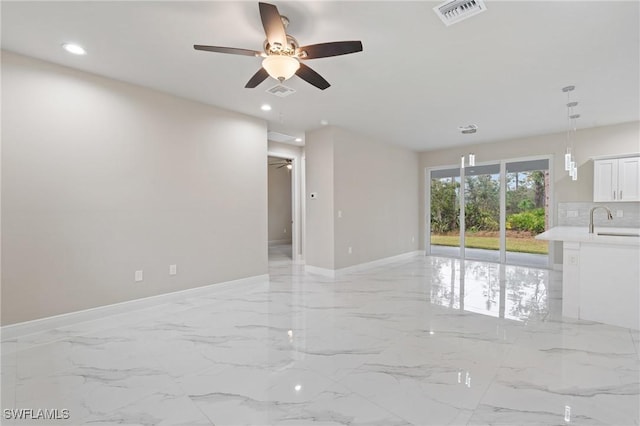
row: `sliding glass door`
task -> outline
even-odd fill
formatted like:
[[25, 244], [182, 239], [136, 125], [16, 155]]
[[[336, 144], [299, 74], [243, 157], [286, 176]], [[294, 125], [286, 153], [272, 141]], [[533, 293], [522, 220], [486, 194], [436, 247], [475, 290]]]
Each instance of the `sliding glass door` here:
[[536, 240], [535, 236], [549, 228], [550, 185], [549, 158], [494, 162], [465, 168], [434, 169], [429, 171], [429, 218], [430, 224], [428, 253], [437, 256], [450, 256], [476, 260], [542, 267], [548, 267], [548, 243]]
[[468, 167], [464, 169], [464, 230], [464, 244], [465, 258], [476, 260], [500, 261], [500, 164], [490, 164], [481, 166]]
[[550, 193], [549, 164], [549, 159], [510, 162], [506, 162], [506, 224], [506, 262], [530, 266], [546, 267], [548, 263], [548, 241], [535, 240], [535, 236], [549, 228], [549, 197]]
[[435, 255], [453, 256], [455, 257], [459, 256], [461, 244], [460, 223], [460, 190], [461, 184], [459, 167], [450, 169], [436, 170], [431, 171], [430, 178], [430, 242], [431, 252]]

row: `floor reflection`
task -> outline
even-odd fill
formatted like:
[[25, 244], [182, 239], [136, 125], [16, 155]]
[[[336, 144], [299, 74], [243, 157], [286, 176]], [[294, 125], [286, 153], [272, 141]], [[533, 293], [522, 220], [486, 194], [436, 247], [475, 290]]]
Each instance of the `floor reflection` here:
[[531, 318], [545, 318], [549, 312], [548, 288], [550, 276], [548, 270], [494, 263], [451, 258], [429, 257], [433, 271], [430, 296], [432, 303], [448, 307], [495, 317], [524, 321]]
[[333, 278], [305, 273], [304, 266], [277, 260], [269, 265], [269, 279], [213, 286], [155, 305], [95, 320], [13, 337], [2, 334], [2, 408], [63, 407], [70, 410], [71, 418], [55, 424], [77, 425], [146, 424], [179, 425], [386, 425], [531, 425], [590, 424], [639, 425], [639, 331], [561, 317], [561, 273], [478, 261], [418, 256]]

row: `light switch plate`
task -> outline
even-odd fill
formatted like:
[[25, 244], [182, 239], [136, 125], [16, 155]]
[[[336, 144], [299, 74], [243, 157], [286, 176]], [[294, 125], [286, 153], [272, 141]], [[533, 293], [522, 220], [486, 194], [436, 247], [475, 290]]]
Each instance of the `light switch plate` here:
[[175, 264], [171, 264], [173, 265], [169, 265], [169, 275], [176, 275], [177, 273], [177, 265]]
[[134, 278], [135, 282], [139, 282], [143, 281], [143, 270], [137, 270], [136, 272], [135, 270]]
[[616, 216], [617, 218], [621, 218], [624, 217], [624, 211], [622, 210], [616, 210]]

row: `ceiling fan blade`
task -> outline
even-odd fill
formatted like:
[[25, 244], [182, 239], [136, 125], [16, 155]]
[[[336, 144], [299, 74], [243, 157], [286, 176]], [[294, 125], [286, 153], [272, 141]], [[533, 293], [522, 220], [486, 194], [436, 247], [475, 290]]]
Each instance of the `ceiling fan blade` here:
[[194, 45], [194, 49], [204, 51], [215, 52], [220, 53], [241, 55], [250, 56], [261, 56], [262, 52], [246, 49], [234, 48], [214, 46], [198, 45]]
[[362, 41], [340, 41], [338, 42], [332, 42], [316, 44], [301, 47], [297, 50], [301, 53], [299, 57], [302, 59], [312, 59], [336, 56], [359, 52], [363, 50]]
[[287, 41], [285, 29], [279, 11], [275, 5], [259, 2], [259, 8], [261, 19], [268, 42], [273, 47], [278, 44], [283, 48], [287, 46]]
[[331, 85], [321, 76], [315, 71], [306, 65], [300, 62], [300, 68], [296, 71], [296, 75], [319, 89], [324, 90]]
[[263, 68], [260, 68], [251, 78], [247, 83], [244, 88], [254, 88], [256, 87], [266, 79], [269, 75], [267, 71]]

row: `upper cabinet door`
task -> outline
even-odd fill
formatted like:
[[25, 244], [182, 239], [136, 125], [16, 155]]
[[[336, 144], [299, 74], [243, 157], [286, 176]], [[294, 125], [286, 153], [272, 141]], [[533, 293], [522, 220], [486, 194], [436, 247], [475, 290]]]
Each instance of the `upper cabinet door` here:
[[594, 202], [618, 201], [618, 159], [608, 159], [606, 160], [594, 160]]
[[618, 160], [618, 200], [623, 201], [640, 201], [640, 157], [631, 157], [629, 158], [622, 158]]
[[615, 202], [640, 201], [640, 157], [626, 157], [622, 158], [594, 160], [594, 202]]

